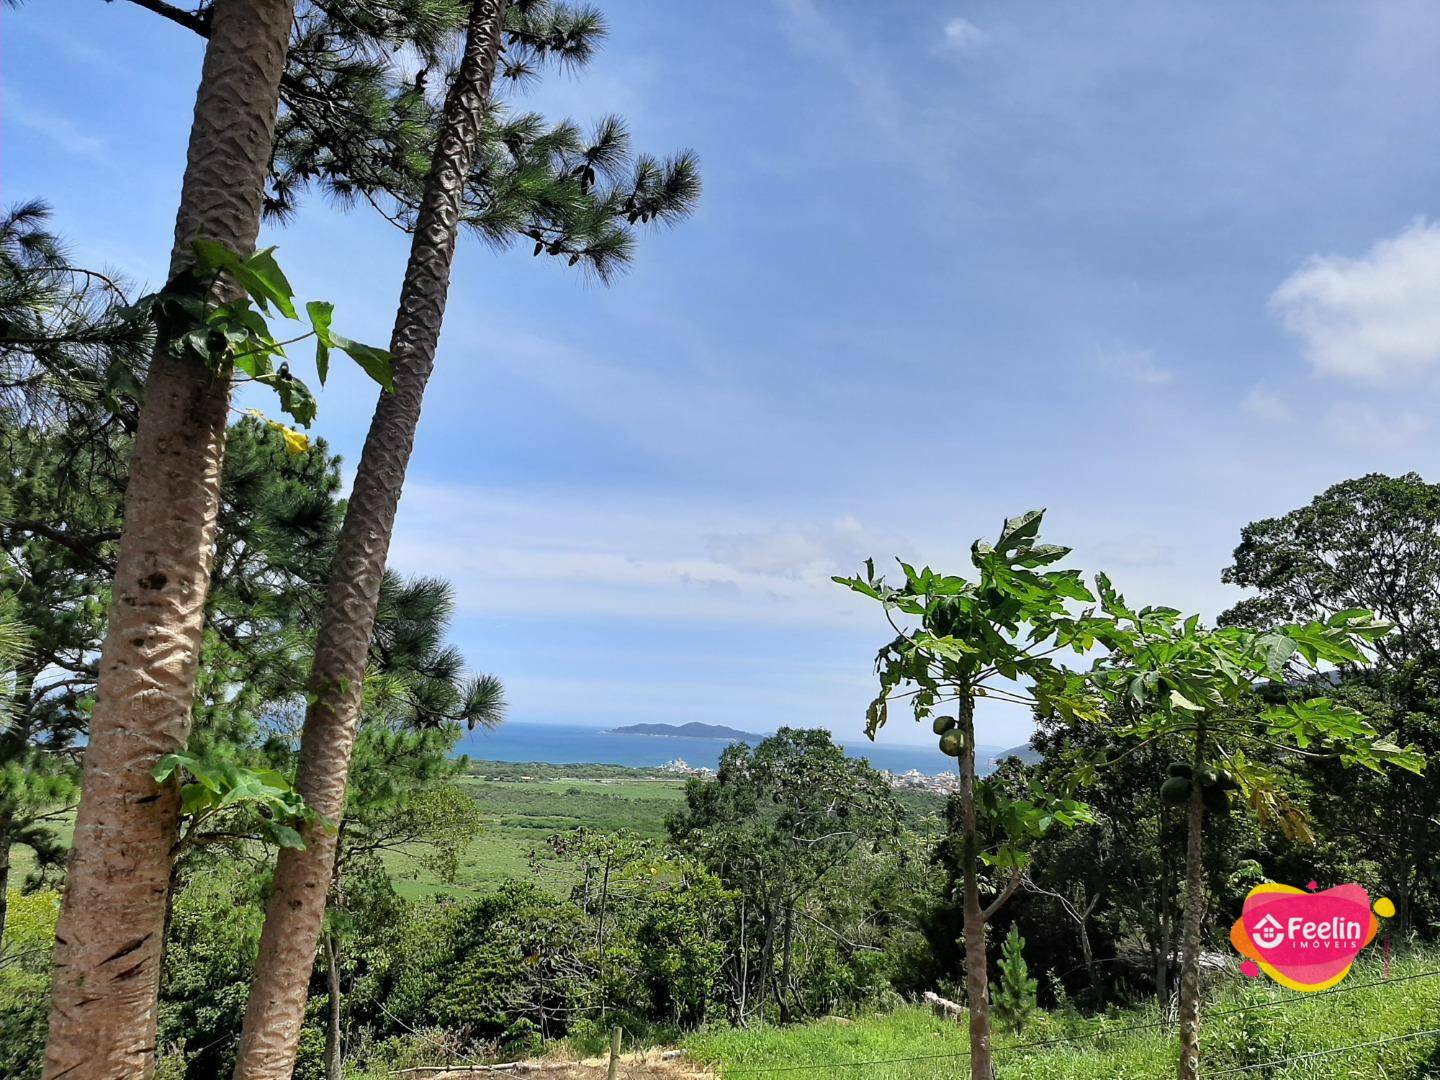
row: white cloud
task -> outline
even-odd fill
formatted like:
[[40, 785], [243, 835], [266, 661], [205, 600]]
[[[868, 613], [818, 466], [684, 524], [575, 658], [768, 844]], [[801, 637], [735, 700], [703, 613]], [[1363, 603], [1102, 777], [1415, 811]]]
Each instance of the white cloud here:
[[1288, 422], [1294, 418], [1294, 411], [1286, 400], [1262, 386], [1258, 385], [1250, 390], [1241, 403], [1241, 409], [1253, 416], [1264, 421], [1278, 423]]
[[956, 17], [947, 22], [943, 29], [943, 45], [946, 50], [954, 52], [967, 52], [985, 43], [988, 39], [988, 35], [974, 23], [962, 17]]
[[1364, 256], [1354, 258], [1338, 255], [1315, 256], [1282, 283], [1270, 298], [1270, 306], [1290, 332], [1300, 339], [1306, 356], [1318, 373], [1377, 382], [1399, 380], [1424, 374], [1440, 362], [1440, 226], [1420, 219], [1396, 237], [1379, 240]]
[[832, 573], [853, 573], [868, 556], [883, 560], [903, 546], [903, 542], [870, 532], [854, 517], [847, 516], [833, 522], [795, 525], [756, 532], [716, 534], [709, 537], [707, 543], [710, 556], [716, 563], [750, 573], [772, 576], [790, 580], [817, 579], [827, 580]]
[[436, 574], [453, 581], [460, 610], [484, 617], [519, 618], [563, 610], [570, 616], [813, 626], [848, 625], [856, 604], [852, 595], [829, 580], [832, 573], [853, 571], [867, 555], [885, 563], [897, 547], [848, 516], [830, 522], [796, 519], [772, 524], [770, 516], [669, 498], [612, 496], [600, 501], [569, 494], [516, 494], [502, 490], [421, 484], [407, 485], [404, 509], [398, 521], [392, 563], [401, 572]]
[[84, 130], [70, 118], [45, 107], [25, 101], [11, 83], [4, 86], [5, 111], [6, 119], [19, 125], [48, 140], [62, 151], [75, 157], [101, 161], [106, 159], [104, 140]]
[[1394, 450], [1406, 448], [1429, 429], [1429, 422], [1425, 417], [1408, 410], [1382, 411], [1371, 405], [1352, 402], [1333, 405], [1327, 412], [1327, 425], [1338, 441], [1357, 448], [1381, 450]]
[[1174, 373], [1158, 364], [1152, 351], [1147, 349], [1117, 349], [1102, 354], [1099, 359], [1100, 367], [1110, 375], [1143, 386], [1159, 386], [1173, 381]]

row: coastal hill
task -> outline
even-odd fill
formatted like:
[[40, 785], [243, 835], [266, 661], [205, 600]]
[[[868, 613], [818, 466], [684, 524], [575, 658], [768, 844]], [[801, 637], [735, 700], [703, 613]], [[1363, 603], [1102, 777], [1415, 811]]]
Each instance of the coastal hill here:
[[1027, 742], [1000, 752], [994, 755], [994, 761], [997, 763], [1009, 757], [1015, 757], [1025, 764], [1035, 764], [1042, 760], [1042, 755]]
[[678, 725], [655, 723], [642, 723], [609, 729], [610, 734], [641, 735], [731, 741], [758, 742], [766, 736], [724, 726], [693, 722]]

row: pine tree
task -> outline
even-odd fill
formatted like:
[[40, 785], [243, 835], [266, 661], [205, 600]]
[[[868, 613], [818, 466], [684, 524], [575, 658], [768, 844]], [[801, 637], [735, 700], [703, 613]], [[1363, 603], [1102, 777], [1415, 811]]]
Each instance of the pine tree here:
[[4, 931], [13, 845], [28, 847], [35, 857], [27, 888], [61, 872], [65, 850], [55, 829], [76, 793], [75, 737], [85, 724], [84, 708], [93, 685], [93, 654], [103, 625], [101, 551], [116, 535], [126, 430], [132, 428], [137, 406], [132, 395], [149, 340], [144, 328], [117, 315], [125, 300], [122, 283], [110, 275], [78, 267], [50, 225], [50, 209], [36, 199], [13, 206], [0, 220], [0, 553], [0, 609], [24, 629], [23, 649], [4, 648], [3, 708], [0, 712], [0, 935]]
[[[98, 692], [84, 757], [81, 797], [59, 924], [44, 1077], [86, 1076], [104, 1080], [146, 1076], [153, 1070], [160, 955], [179, 800], [174, 784], [157, 786], [152, 773], [161, 756], [185, 746], [200, 650], [229, 396], [229, 380], [191, 359], [158, 348], [150, 366], [133, 449], [106, 636], [99, 662]], [[241, 258], [249, 255], [258, 234], [265, 169], [268, 165], [294, 0], [219, 0], [215, 7], [196, 102], [170, 265], [172, 279], [193, 265], [192, 241], [203, 236]]]
[[[342, 1035], [342, 985], [357, 924], [379, 917], [376, 911], [395, 904], [387, 857], [423, 858], [428, 868], [443, 875], [456, 869], [460, 851], [479, 825], [474, 800], [453, 782], [466, 763], [453, 753], [465, 729], [498, 724], [504, 712], [503, 689], [495, 677], [470, 675], [457, 649], [445, 640], [454, 609], [451, 585], [434, 578], [406, 579], [387, 573], [365, 678], [361, 721], [344, 809], [337, 828], [338, 855], [330, 884], [320, 966], [327, 992], [327, 1075], [339, 1077]], [[261, 821], [241, 806], [192, 829], [183, 829], [172, 895], [219, 864], [253, 857], [264, 832]], [[296, 731], [286, 721], [298, 682], [290, 685], [291, 701], [270, 703], [271, 720], [204, 741], [210, 752], [293, 775], [297, 758]], [[234, 1040], [210, 1036], [211, 1047], [190, 1064], [206, 1076], [222, 1074]], [[208, 735], [197, 723], [197, 735]]]
[[[394, 389], [380, 397], [358, 466], [317, 640], [296, 788], [316, 814], [332, 820], [343, 810], [350, 755], [359, 714], [365, 659], [400, 494], [441, 329], [457, 235], [461, 221], [482, 222], [468, 201], [476, 168], [486, 169], [482, 135], [493, 103], [491, 91], [504, 44], [507, 65], [548, 57], [571, 63], [587, 58], [604, 25], [588, 8], [575, 11], [540, 0], [477, 0], [471, 10], [462, 61], [446, 98], [434, 154], [416, 211], [413, 242], [391, 341]], [[309, 827], [304, 848], [281, 851], [266, 916], [235, 1074], [238, 1080], [284, 1076], [292, 1070], [324, 908], [325, 890], [335, 859], [335, 840], [323, 828]], [[664, 169], [646, 158], [636, 162], [629, 193], [617, 178], [629, 162], [622, 125], [610, 120], [579, 159], [549, 151], [533, 164], [539, 171], [565, 166], [564, 188], [580, 197], [575, 216], [560, 224], [583, 223], [584, 247], [573, 250], [567, 261], [586, 264], [604, 279], [629, 255], [628, 221], [672, 220], [688, 212], [699, 192], [692, 160], [683, 156]], [[518, 204], [498, 199], [489, 205], [506, 225], [493, 236], [508, 236]], [[536, 253], [547, 248], [546, 233], [536, 233]], [[550, 249], [573, 241], [549, 237]]]
[[100, 440], [110, 427], [133, 429], [137, 405], [133, 394], [150, 343], [147, 327], [120, 315], [126, 300], [123, 283], [106, 273], [77, 266], [63, 241], [49, 229], [51, 210], [42, 200], [32, 200], [13, 205], [0, 219], [0, 412], [9, 424], [68, 428], [78, 437]]
[[[265, 211], [282, 222], [295, 216], [306, 195], [316, 191], [341, 204], [369, 206], [399, 228], [414, 231], [441, 127], [444, 92], [470, 10], [468, 0], [300, 0], [289, 44], [273, 157], [267, 171]], [[685, 151], [666, 158], [632, 154], [628, 133], [620, 117], [602, 117], [588, 132], [570, 120], [551, 121], [532, 111], [508, 108], [497, 93], [487, 96], [474, 157], [465, 171], [459, 202], [461, 223], [495, 249], [518, 243], [609, 281], [632, 256], [637, 227], [681, 219], [692, 210], [700, 189], [695, 156]], [[604, 19], [594, 8], [535, 0], [515, 0], [506, 7], [504, 48], [496, 74], [497, 86], [521, 89], [538, 79], [547, 60], [573, 70], [586, 64], [604, 32]], [[214, 0], [202, 0], [190, 11], [156, 0], [131, 1], [205, 37], [213, 24]]]
[[999, 965], [1000, 981], [991, 988], [992, 1006], [996, 1016], [1012, 1031], [1017, 1031], [1024, 1027], [1036, 1007], [1037, 981], [1030, 977], [1023, 953], [1025, 941], [1019, 932], [1017, 924], [1012, 924], [1003, 944]]

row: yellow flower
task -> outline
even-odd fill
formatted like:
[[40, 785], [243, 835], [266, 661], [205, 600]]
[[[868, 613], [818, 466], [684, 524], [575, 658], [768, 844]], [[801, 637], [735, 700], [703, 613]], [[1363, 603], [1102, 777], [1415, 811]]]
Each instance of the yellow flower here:
[[268, 425], [281, 433], [287, 452], [293, 456], [305, 453], [309, 448], [308, 436], [296, 431], [277, 421], [267, 420]]

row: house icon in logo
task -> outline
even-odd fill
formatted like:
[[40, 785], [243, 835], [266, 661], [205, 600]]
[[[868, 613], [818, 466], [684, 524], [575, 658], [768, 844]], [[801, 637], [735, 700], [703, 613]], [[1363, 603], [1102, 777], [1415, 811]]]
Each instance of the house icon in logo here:
[[1278, 920], [1271, 914], [1267, 914], [1254, 925], [1250, 938], [1257, 947], [1266, 950], [1274, 948], [1285, 940], [1285, 930]]

